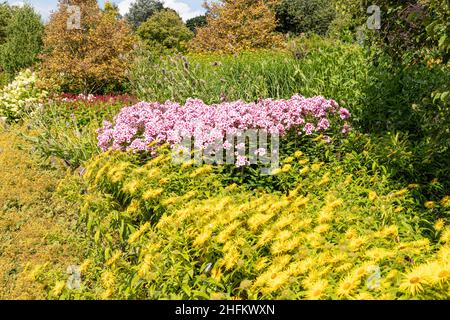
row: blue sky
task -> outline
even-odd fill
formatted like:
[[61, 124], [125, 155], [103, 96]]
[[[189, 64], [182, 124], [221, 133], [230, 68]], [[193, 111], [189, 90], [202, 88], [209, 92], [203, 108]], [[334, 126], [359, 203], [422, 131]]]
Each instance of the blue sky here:
[[[204, 0], [164, 0], [166, 6], [174, 9], [181, 15], [184, 20], [197, 16], [203, 13], [205, 11], [202, 7]], [[24, 3], [31, 4], [42, 16], [45, 21], [48, 17], [51, 11], [56, 9], [58, 1], [56, 0], [6, 0], [7, 3], [20, 5]], [[116, 3], [119, 7], [122, 14], [126, 13], [131, 2], [135, 0], [112, 0], [112, 2]], [[103, 6], [105, 0], [98, 0], [99, 4]]]

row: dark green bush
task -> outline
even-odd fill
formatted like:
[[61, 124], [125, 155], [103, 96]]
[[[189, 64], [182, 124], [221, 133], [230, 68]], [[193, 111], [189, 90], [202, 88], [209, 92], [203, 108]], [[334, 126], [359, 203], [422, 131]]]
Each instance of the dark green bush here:
[[278, 31], [285, 33], [292, 33], [297, 35], [303, 33], [316, 33], [322, 35], [327, 33], [330, 23], [334, 20], [335, 14], [333, 3], [328, 0], [282, 0], [276, 9], [276, 16], [279, 24]]
[[44, 28], [40, 15], [36, 13], [30, 5], [25, 6], [14, 9], [12, 15], [4, 32], [6, 38], [4, 43], [0, 47], [0, 65], [3, 70], [12, 76], [20, 70], [31, 66], [35, 63], [42, 48], [42, 39]]

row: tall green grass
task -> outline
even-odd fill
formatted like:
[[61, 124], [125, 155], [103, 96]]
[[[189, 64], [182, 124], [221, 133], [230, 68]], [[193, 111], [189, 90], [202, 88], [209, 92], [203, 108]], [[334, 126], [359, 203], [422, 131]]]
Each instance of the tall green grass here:
[[132, 74], [132, 82], [135, 92], [140, 99], [150, 101], [160, 101], [173, 100], [181, 103], [190, 98], [199, 98], [208, 103], [237, 100], [253, 101], [262, 98], [272, 98], [277, 99], [288, 98], [297, 93], [306, 96], [323, 95], [327, 97], [347, 102], [352, 106], [357, 106], [361, 101], [368, 72], [364, 51], [359, 45], [332, 42], [328, 40], [316, 39], [303, 39], [300, 50], [297, 45], [291, 50], [268, 51], [264, 50], [242, 53], [238, 55], [222, 55], [212, 54], [177, 56], [158, 58], [148, 53], [140, 55], [135, 64]]

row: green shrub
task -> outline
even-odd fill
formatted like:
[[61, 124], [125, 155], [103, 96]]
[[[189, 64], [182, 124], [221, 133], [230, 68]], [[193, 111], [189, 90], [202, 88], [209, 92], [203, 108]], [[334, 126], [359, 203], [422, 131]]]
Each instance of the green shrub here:
[[202, 27], [204, 27], [207, 23], [206, 15], [201, 15], [187, 20], [186, 22], [186, 26], [192, 31], [190, 32], [196, 33], [196, 29]]
[[276, 17], [278, 22], [278, 26], [277, 30], [284, 33], [288, 33], [289, 32], [298, 35], [302, 33], [315, 33], [320, 35], [324, 35], [327, 33], [330, 23], [334, 20], [335, 14], [334, 7], [332, 1], [326, 0], [283, 0], [276, 6]]
[[141, 24], [137, 31], [137, 34], [146, 45], [153, 50], [158, 51], [170, 50], [181, 51], [181, 52], [186, 50], [186, 44], [193, 36], [193, 34], [186, 26], [179, 15], [174, 10], [166, 9], [157, 12], [153, 15], [145, 22]]
[[118, 111], [124, 106], [124, 102], [120, 101], [90, 103], [76, 102], [66, 102], [59, 100], [53, 101], [48, 101], [44, 104], [43, 108], [36, 112], [29, 118], [27, 123], [33, 130], [32, 134], [27, 135], [26, 138], [33, 143], [35, 151], [45, 159], [58, 159], [64, 162], [66, 166], [75, 169], [80, 167], [83, 163], [99, 153], [96, 130], [101, 127], [104, 120], [111, 120]]
[[169, 99], [182, 102], [191, 97], [201, 99], [209, 104], [226, 100], [231, 101], [240, 99], [252, 101], [262, 98], [288, 98], [297, 93], [307, 96], [322, 95], [339, 101], [344, 99], [350, 108], [360, 105], [367, 74], [367, 67], [363, 51], [360, 47], [316, 39], [309, 40], [303, 38], [297, 42], [304, 42], [309, 49], [303, 58], [298, 59], [286, 51], [262, 50], [242, 53], [238, 55], [190, 54], [185, 57], [178, 55], [160, 58], [150, 54], [143, 54], [137, 59], [132, 72], [132, 86], [137, 96], [142, 100], [163, 102]]
[[140, 25], [146, 21], [153, 15], [159, 11], [164, 9], [163, 3], [158, 0], [137, 0], [133, 1], [128, 12], [125, 16], [125, 19], [132, 25], [134, 29], [137, 29]]
[[42, 38], [44, 31], [44, 27], [39, 14], [37, 14], [31, 6], [27, 5], [19, 8], [15, 8], [4, 32], [7, 40], [2, 44], [0, 43], [0, 65], [2, 69], [13, 77], [20, 69], [31, 67], [37, 60], [38, 55], [41, 51], [42, 47]]
[[[446, 299], [450, 277], [445, 272], [449, 262], [449, 229], [436, 224], [434, 234], [425, 238], [432, 225], [423, 211], [413, 211], [412, 189], [394, 189], [382, 171], [374, 170], [370, 174], [366, 167], [359, 164], [359, 154], [348, 154], [339, 162], [326, 165], [298, 152], [285, 160], [286, 164], [278, 175], [292, 178], [287, 193], [252, 191], [236, 184], [226, 185], [220, 175], [209, 166], [175, 165], [168, 153], [160, 152], [160, 156], [140, 166], [137, 157], [125, 153], [107, 152], [92, 160], [82, 181], [74, 177], [61, 184], [59, 192], [80, 203], [81, 217], [96, 245], [90, 256], [81, 266], [84, 285], [78, 292], [65, 291], [61, 297], [141, 299], [322, 299], [400, 299], [411, 298]], [[450, 202], [444, 199], [433, 206], [448, 210]]]

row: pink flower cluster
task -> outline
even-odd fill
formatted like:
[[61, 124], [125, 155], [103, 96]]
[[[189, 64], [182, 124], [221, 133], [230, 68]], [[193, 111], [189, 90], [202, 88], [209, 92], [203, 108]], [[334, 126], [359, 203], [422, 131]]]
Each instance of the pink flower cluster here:
[[[114, 120], [114, 124], [107, 121], [103, 122], [103, 127], [97, 130], [99, 147], [105, 151], [111, 148], [118, 150], [151, 151], [154, 147], [148, 146], [155, 140], [159, 143], [167, 142], [173, 145], [181, 142], [181, 136], [194, 138], [196, 148], [205, 148], [209, 145], [218, 141], [223, 141], [227, 134], [234, 134], [237, 130], [260, 129], [266, 130], [270, 133], [278, 132], [281, 136], [293, 131], [299, 134], [311, 135], [315, 132], [324, 132], [330, 128], [332, 124], [341, 127], [341, 131], [348, 132], [349, 126], [345, 122], [350, 116], [349, 110], [340, 107], [334, 100], [328, 100], [320, 96], [308, 98], [295, 94], [291, 99], [283, 100], [264, 99], [253, 103], [246, 103], [242, 101], [229, 102], [212, 105], [208, 105], [197, 99], [188, 99], [184, 106], [173, 102], [167, 102], [163, 104], [141, 102], [129, 107], [124, 107]], [[226, 150], [231, 147], [227, 141], [223, 146]]]

